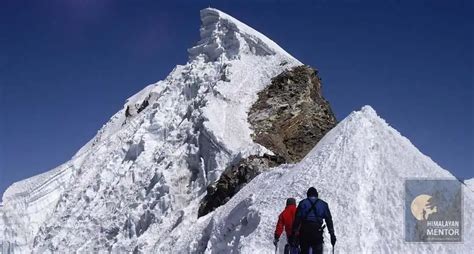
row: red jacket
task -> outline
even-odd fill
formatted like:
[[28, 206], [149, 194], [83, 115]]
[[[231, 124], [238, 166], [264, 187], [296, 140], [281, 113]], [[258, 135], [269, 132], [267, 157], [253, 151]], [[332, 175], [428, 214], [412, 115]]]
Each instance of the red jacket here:
[[275, 237], [279, 238], [283, 232], [284, 228], [287, 236], [287, 237], [291, 235], [292, 231], [293, 222], [295, 217], [296, 209], [296, 205], [292, 204], [293, 205], [288, 205], [279, 216], [275, 231]]

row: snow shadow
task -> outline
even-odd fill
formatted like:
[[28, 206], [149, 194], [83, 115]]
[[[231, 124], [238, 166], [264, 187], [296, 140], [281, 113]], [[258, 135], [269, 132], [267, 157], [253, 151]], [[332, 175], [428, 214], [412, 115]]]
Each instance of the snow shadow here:
[[219, 225], [220, 233], [221, 234], [212, 239], [212, 247], [213, 245], [212, 253], [240, 253], [239, 249], [241, 238], [249, 236], [253, 232], [255, 231], [259, 224], [261, 219], [259, 212], [250, 208], [252, 204], [252, 198], [247, 198], [239, 203], [228, 215], [223, 225]]
[[127, 152], [123, 161], [135, 161], [138, 157], [144, 150], [144, 141], [142, 140], [137, 144], [131, 144]]

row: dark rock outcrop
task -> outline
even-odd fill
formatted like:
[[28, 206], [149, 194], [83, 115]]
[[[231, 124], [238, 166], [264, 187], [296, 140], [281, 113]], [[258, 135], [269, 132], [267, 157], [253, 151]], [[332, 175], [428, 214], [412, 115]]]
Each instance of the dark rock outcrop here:
[[255, 102], [250, 110], [248, 119], [254, 132], [252, 137], [255, 142], [260, 144], [277, 154], [285, 158], [287, 162], [298, 162], [309, 152], [326, 133], [336, 125], [336, 119], [332, 111], [328, 102], [323, 98], [321, 90], [321, 82], [317, 71], [308, 66], [299, 66], [286, 71], [272, 79], [272, 84], [258, 94], [258, 100]]
[[262, 172], [270, 168], [275, 167], [285, 162], [284, 157], [265, 154], [261, 156], [252, 155], [246, 158], [242, 159], [235, 165], [230, 166], [223, 172], [218, 181], [212, 184], [207, 187], [207, 194], [202, 201], [198, 213], [199, 217], [204, 215], [212, 211], [216, 208], [225, 203], [243, 187], [248, 182]]
[[323, 98], [321, 90], [321, 81], [317, 71], [308, 66], [298, 66], [284, 72], [273, 78], [271, 84], [258, 94], [258, 99], [250, 109], [248, 120], [254, 132], [251, 139], [272, 151], [275, 155], [265, 154], [261, 156], [254, 155], [241, 159], [238, 163], [227, 168], [218, 180], [207, 188], [207, 194], [202, 201], [198, 213], [199, 218], [224, 204], [244, 186], [260, 173], [284, 163], [294, 163], [300, 161], [337, 122], [328, 102]]
[[125, 112], [125, 115], [127, 118], [140, 113], [141, 112], [146, 108], [148, 107], [150, 103], [149, 101], [151, 97], [151, 95], [149, 95], [144, 101], [139, 104], [132, 105], [130, 108], [131, 105], [127, 105]]

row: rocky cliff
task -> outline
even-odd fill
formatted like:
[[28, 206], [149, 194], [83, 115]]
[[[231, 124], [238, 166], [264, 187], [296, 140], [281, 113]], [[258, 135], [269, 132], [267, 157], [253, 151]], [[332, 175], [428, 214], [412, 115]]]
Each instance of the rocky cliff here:
[[255, 142], [264, 146], [276, 154], [284, 157], [286, 161], [292, 163], [300, 161], [316, 144], [328, 131], [336, 125], [336, 119], [329, 104], [322, 95], [321, 84], [321, 80], [318, 75], [318, 71], [308, 66], [297, 66], [280, 74], [274, 78], [269, 86], [262, 91], [258, 93], [258, 99], [253, 105], [250, 110], [248, 119], [254, 131], [252, 137]]
[[269, 149], [275, 155], [251, 156], [242, 159], [235, 164], [227, 168], [218, 180], [207, 188], [207, 194], [201, 202], [198, 216], [202, 216], [212, 211], [219, 206], [225, 203], [247, 183], [260, 173], [284, 163], [295, 163], [300, 161], [337, 122], [329, 104], [322, 95], [321, 80], [318, 75], [318, 71], [308, 66], [302, 65], [284, 71], [272, 79], [270, 84], [264, 89], [258, 93], [258, 99], [251, 107], [247, 118], [253, 131], [252, 138], [255, 142]]

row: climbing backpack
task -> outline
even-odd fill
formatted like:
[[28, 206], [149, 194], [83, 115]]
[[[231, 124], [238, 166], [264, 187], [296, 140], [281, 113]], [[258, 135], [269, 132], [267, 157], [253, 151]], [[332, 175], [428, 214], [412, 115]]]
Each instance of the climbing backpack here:
[[[318, 203], [319, 199], [317, 199], [314, 203], [310, 200], [308, 201], [312, 204], [308, 211], [303, 218], [302, 226], [301, 227], [300, 231], [302, 235], [307, 236], [312, 236], [312, 238], [322, 242], [323, 240], [323, 232], [325, 225], [323, 225], [323, 221], [322, 218], [318, 218], [316, 212], [316, 204]], [[308, 220], [308, 216], [313, 212], [316, 218], [316, 221]]]

